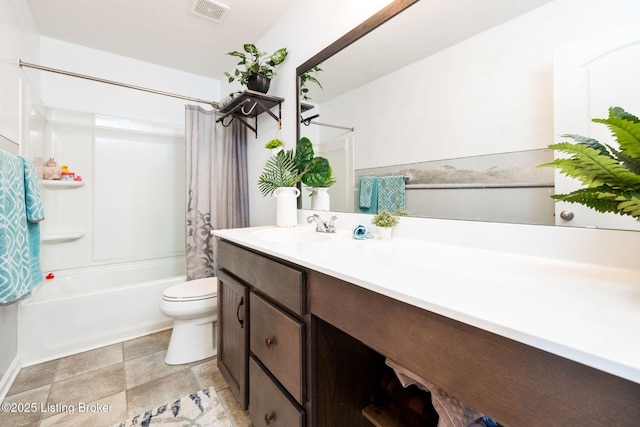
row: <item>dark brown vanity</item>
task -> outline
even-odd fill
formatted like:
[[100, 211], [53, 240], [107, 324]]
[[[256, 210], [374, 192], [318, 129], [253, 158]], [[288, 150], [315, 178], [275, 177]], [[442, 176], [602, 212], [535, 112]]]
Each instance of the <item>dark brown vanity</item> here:
[[221, 239], [218, 255], [219, 275], [219, 329], [218, 364], [240, 404], [249, 411], [254, 426], [371, 426], [361, 411], [370, 403], [371, 392], [388, 357], [466, 404], [509, 426], [634, 426], [640, 419], [640, 384], [402, 302], [351, 283]]

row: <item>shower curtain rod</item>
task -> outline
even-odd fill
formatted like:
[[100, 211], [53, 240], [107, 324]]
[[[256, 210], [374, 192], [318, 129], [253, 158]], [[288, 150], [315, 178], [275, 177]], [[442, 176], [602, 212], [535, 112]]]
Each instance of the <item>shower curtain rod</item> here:
[[314, 119], [319, 117], [321, 115], [317, 114], [316, 115], [301, 119], [301, 123], [305, 125], [305, 126], [309, 126], [311, 124], [328, 127], [346, 130], [352, 132], [354, 132], [354, 127], [349, 127], [320, 122], [312, 121]]
[[105, 79], [90, 76], [53, 68], [43, 66], [26, 62], [19, 60], [19, 66], [41, 70], [89, 80], [118, 86], [147, 92], [155, 94], [167, 96], [200, 103], [208, 104], [217, 110], [218, 106], [218, 102], [210, 101], [178, 94], [171, 93], [147, 88], [123, 83]]

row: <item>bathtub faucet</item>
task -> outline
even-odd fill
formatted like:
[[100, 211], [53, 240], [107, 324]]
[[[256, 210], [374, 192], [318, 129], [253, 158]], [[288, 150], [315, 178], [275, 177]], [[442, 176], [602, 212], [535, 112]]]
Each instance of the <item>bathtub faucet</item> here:
[[316, 213], [306, 218], [308, 223], [316, 222], [316, 231], [318, 232], [331, 233], [335, 233], [336, 231], [335, 227], [334, 222], [337, 218], [337, 216], [332, 216], [328, 223], [322, 220]]

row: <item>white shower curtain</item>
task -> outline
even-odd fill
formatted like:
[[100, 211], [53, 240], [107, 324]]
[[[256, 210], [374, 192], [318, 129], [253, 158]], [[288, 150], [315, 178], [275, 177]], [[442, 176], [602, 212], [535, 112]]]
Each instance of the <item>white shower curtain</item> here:
[[215, 110], [207, 110], [198, 106], [186, 105], [186, 112], [186, 242], [187, 270], [187, 280], [215, 276], [215, 237], [211, 236], [210, 231], [216, 229], [245, 227], [249, 225], [246, 129], [239, 121], [233, 121], [227, 128], [216, 122], [217, 114]]

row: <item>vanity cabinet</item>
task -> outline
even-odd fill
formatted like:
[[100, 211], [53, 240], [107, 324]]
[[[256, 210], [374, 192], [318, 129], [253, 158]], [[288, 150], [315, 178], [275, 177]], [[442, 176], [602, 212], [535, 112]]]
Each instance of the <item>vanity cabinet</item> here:
[[[398, 300], [345, 280], [231, 243], [220, 239], [218, 257], [221, 292], [219, 296], [219, 366], [230, 384], [241, 383], [235, 389], [245, 390], [249, 397], [237, 398], [249, 411], [254, 426], [370, 427], [372, 393], [388, 370], [384, 362], [389, 359], [469, 406], [509, 426], [637, 426], [640, 419], [640, 384], [506, 337]], [[228, 366], [234, 353], [243, 368], [238, 373]]]
[[244, 409], [248, 408], [254, 426], [277, 426], [290, 427], [306, 425], [308, 403], [306, 355], [309, 317], [306, 308], [306, 282], [304, 269], [251, 251], [225, 241], [218, 241], [218, 266], [219, 288], [218, 316], [219, 320], [218, 365], [230, 388]]

